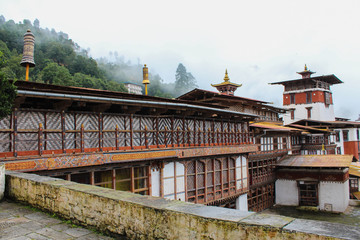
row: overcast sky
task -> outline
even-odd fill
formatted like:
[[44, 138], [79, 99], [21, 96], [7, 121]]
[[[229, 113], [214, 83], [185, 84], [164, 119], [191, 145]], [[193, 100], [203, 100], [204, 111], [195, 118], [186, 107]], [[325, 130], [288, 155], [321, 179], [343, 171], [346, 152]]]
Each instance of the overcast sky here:
[[295, 72], [303, 70], [305, 64], [318, 75], [334, 74], [345, 83], [332, 86], [336, 116], [357, 119], [360, 112], [359, 105], [360, 77], [360, 1], [306, 0], [297, 1], [293, 0], [213, 1], [192, 0], [170, 1], [104, 0], [100, 1], [70, 0], [55, 1], [47, 0], [0, 0], [0, 13], [8, 20], [12, 19], [16, 22], [28, 19], [32, 22], [37, 18], [40, 22], [40, 27], [64, 32], [83, 48], [90, 48], [90, 55], [95, 58], [108, 55], [110, 51], [116, 51], [136, 64], [139, 57], [141, 64], [147, 64], [150, 71], [158, 73], [166, 82], [173, 82], [177, 64], [183, 63], [196, 79], [200, 89], [215, 90], [209, 84], [222, 82], [227, 67], [230, 81], [244, 85], [235, 92], [236, 95], [272, 102], [277, 106], [282, 106], [282, 97], [283, 87], [268, 85], [269, 82], [295, 79], [301, 77]]

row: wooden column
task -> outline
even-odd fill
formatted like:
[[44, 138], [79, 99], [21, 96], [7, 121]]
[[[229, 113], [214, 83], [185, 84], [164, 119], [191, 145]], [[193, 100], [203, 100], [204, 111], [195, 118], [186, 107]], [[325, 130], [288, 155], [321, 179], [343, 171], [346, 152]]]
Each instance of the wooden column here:
[[90, 183], [91, 185], [95, 185], [95, 180], [94, 171], [91, 171], [90, 174]]
[[206, 143], [206, 126], [205, 119], [203, 119], [203, 142], [204, 146], [208, 145]]
[[177, 178], [176, 165], [176, 161], [174, 161], [174, 199], [177, 200]]
[[164, 163], [163, 160], [160, 164], [160, 195], [163, 199], [164, 195], [164, 169], [163, 171], [164, 165]]
[[61, 111], [61, 141], [62, 151], [63, 153], [67, 152], [65, 151], [66, 145], [66, 141], [65, 126], [65, 115], [64, 111]]
[[174, 140], [174, 116], [172, 116], [171, 119], [171, 146], [174, 147], [175, 147]]
[[196, 143], [196, 119], [192, 120], [194, 121], [194, 123], [193, 126], [194, 124], [193, 129], [193, 144], [195, 147]]
[[18, 140], [17, 134], [18, 136], [17, 129], [17, 109], [15, 108], [13, 112], [13, 130], [14, 128], [13, 133], [13, 153], [14, 157], [17, 157], [17, 138]]
[[195, 169], [194, 173], [195, 171], [194, 179], [195, 183], [194, 181], [195, 189], [195, 203], [199, 202], [198, 201], [198, 193], [197, 178], [197, 172], [198, 174], [197, 169], [197, 160], [194, 161], [195, 165], [194, 163], [195, 167], [194, 165], [195, 168], [194, 171]]
[[152, 195], [152, 176], [151, 167], [150, 165], [147, 167], [148, 171], [148, 190], [149, 188], [148, 193], [151, 197]]
[[84, 152], [84, 126], [85, 125], [81, 124], [80, 137], [80, 146], [81, 152]]
[[157, 115], [156, 120], [156, 143], [158, 149], [159, 147], [159, 119]]
[[135, 188], [134, 173], [134, 167], [131, 167], [130, 170], [132, 171], [130, 173], [131, 177], [130, 175], [131, 180], [131, 184], [130, 189], [132, 193], [134, 192]]
[[112, 189], [114, 189], [115, 191], [116, 187], [116, 170], [114, 169], [112, 169]]
[[115, 132], [115, 144], [116, 150], [119, 150], [119, 129], [118, 125], [116, 125]]
[[185, 118], [183, 118], [182, 121], [182, 127], [183, 125], [182, 130], [182, 134], [183, 132], [182, 136], [183, 140], [182, 143], [183, 141], [183, 146], [185, 146], [185, 141], [186, 143], [185, 138], [185, 133], [186, 129], [185, 122]]
[[102, 113], [99, 113], [98, 116], [98, 125], [99, 133], [98, 137], [99, 139], [98, 138], [99, 144], [99, 151], [103, 151], [103, 128]]
[[207, 201], [207, 194], [208, 196], [207, 191], [207, 165], [208, 161], [206, 159], [204, 162], [204, 168], [205, 166], [204, 171], [204, 203], [208, 202]]
[[[74, 131], [74, 149], [77, 149], [78, 148], [76, 139], [77, 133], [77, 131]], [[74, 113], [74, 130], [77, 130], [77, 122], [76, 113]], [[81, 144], [81, 138], [80, 140], [80, 146]]]
[[38, 154], [41, 156], [43, 152], [43, 127], [42, 123], [39, 123], [38, 134]]
[[125, 115], [124, 117], [124, 147], [128, 146], [127, 145], [127, 130], [126, 119], [127, 119]]
[[148, 142], [147, 131], [147, 127], [145, 124], [144, 135], [145, 146], [148, 150], [149, 147]]
[[[48, 131], [44, 131], [43, 136], [44, 143], [43, 144], [43, 150], [47, 150], [47, 132]], [[44, 124], [43, 128], [46, 130], [47, 128], [47, 114], [48, 113], [44, 112]]]
[[132, 150], [133, 148], [133, 114], [130, 114], [130, 146]]

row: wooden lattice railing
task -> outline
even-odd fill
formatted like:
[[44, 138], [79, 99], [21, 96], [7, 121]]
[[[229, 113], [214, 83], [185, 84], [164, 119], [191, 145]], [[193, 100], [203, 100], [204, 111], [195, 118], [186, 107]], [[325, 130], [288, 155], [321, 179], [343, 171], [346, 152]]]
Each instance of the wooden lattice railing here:
[[0, 157], [5, 158], [21, 156], [89, 152], [97, 152], [139, 149], [183, 147], [195, 147], [248, 144], [252, 143], [252, 137], [249, 131], [248, 122], [189, 117], [171, 116], [158, 116], [123, 114], [75, 112], [61, 112], [46, 110], [19, 109], [21, 110], [14, 110], [11, 116], [0, 121]]

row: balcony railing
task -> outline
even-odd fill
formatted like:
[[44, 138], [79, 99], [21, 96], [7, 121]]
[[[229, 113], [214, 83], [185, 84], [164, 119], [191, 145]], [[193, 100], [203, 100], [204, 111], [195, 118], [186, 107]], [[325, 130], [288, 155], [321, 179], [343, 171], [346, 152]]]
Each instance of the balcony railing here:
[[0, 121], [0, 157], [34, 156], [35, 155], [92, 152], [100, 152], [139, 149], [182, 147], [197, 147], [231, 145], [250, 144], [252, 139], [247, 122], [229, 121], [191, 117], [161, 116], [156, 116], [125, 114], [70, 112], [65, 112], [30, 110], [22, 109], [14, 112], [11, 116]]

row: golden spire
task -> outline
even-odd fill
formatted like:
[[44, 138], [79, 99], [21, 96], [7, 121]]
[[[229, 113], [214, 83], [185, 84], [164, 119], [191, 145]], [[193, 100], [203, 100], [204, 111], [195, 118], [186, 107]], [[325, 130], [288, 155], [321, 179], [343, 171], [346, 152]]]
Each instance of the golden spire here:
[[305, 63], [304, 71], [308, 71], [307, 66]]
[[225, 72], [224, 82], [228, 82], [230, 80], [228, 75], [227, 68]]
[[143, 79], [142, 84], [146, 85], [145, 86], [145, 95], [148, 95], [147, 85], [151, 83], [150, 82], [148, 76], [148, 69], [146, 65], [147, 64], [144, 64], [143, 71]]

